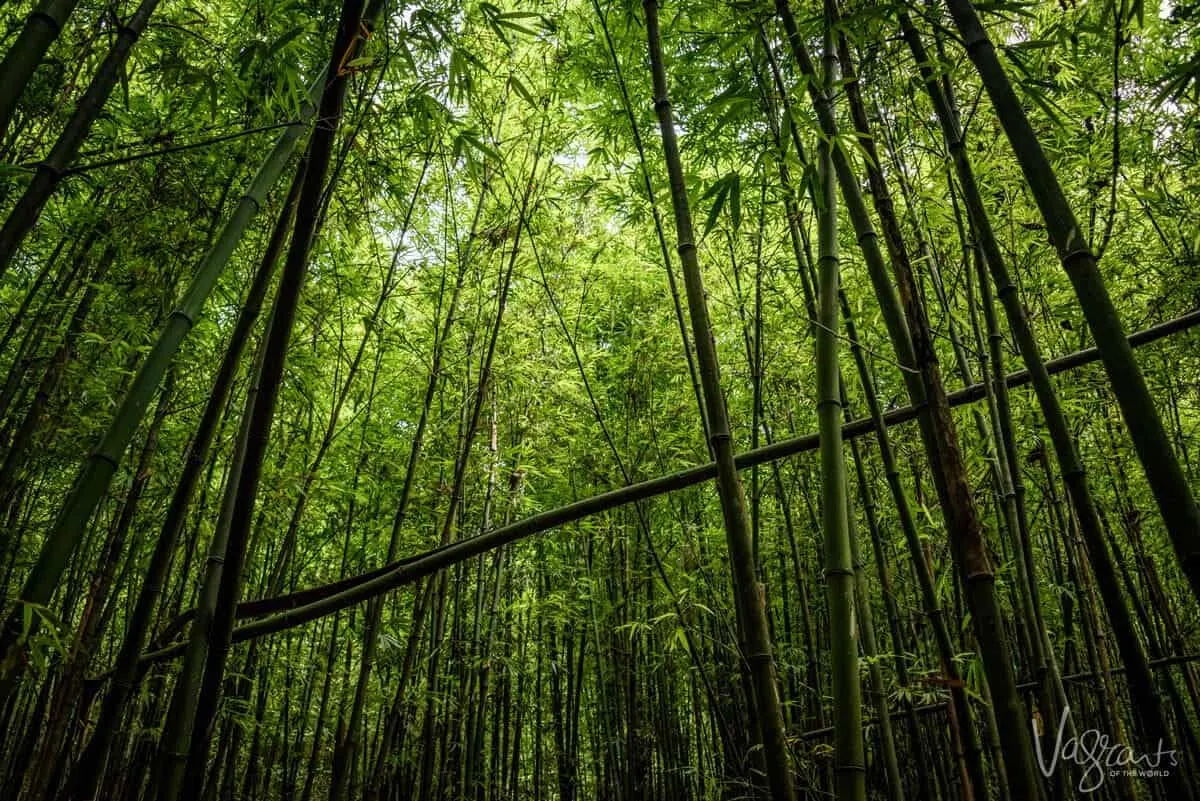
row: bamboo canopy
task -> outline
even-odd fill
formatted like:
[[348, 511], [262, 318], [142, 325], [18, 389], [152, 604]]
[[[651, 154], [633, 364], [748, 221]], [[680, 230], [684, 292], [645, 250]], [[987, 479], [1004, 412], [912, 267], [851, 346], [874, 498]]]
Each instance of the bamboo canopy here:
[[1193, 801], [1200, 762], [1200, 108], [1200, 8], [1195, 1], [806, 1], [421, 0], [18, 1], [0, 9], [0, 798], [16, 801], [913, 801]]

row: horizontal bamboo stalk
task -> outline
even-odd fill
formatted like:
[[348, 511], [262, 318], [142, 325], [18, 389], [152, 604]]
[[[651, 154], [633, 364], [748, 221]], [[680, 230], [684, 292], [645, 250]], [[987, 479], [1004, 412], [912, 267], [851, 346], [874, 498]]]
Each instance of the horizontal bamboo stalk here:
[[[264, 617], [235, 629], [232, 639], [237, 643], [297, 626], [369, 599], [506, 544], [634, 502], [703, 483], [716, 477], [716, 464], [708, 463], [585, 498], [497, 529], [418, 554], [368, 572], [291, 594], [241, 603], [236, 611], [239, 618]], [[741, 470], [817, 449], [819, 437], [815, 432], [738, 454], [734, 461]], [[1200, 325], [1200, 308], [1184, 315], [1140, 331], [1128, 337], [1132, 347], [1143, 346]], [[1047, 371], [1053, 376], [1100, 360], [1096, 348], [1089, 348], [1046, 362]], [[948, 394], [951, 407], [974, 402], [985, 397], [985, 384], [976, 383]], [[174, 643], [145, 654], [141, 661], [145, 665], [179, 656], [186, 643]], [[871, 418], [860, 418], [842, 426], [843, 439], [862, 436], [874, 430]], [[885, 412], [884, 423], [889, 427], [914, 419], [919, 411], [910, 405]], [[190, 611], [171, 623], [157, 642], [167, 641], [190, 620]], [[1030, 382], [1029, 372], [1022, 370], [1007, 374], [1005, 381], [1009, 387], [1020, 387]]]

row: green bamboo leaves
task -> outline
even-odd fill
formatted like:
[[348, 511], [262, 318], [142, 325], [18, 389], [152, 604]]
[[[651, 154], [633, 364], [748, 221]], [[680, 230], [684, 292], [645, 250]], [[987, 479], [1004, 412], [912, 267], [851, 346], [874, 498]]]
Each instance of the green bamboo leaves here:
[[740, 228], [742, 218], [741, 185], [740, 174], [732, 172], [713, 183], [703, 194], [702, 199], [711, 201], [702, 236], [707, 237], [716, 224], [723, 210], [728, 206], [732, 227], [735, 232]]
[[[74, 112], [115, 44], [132, 47], [131, 14], [154, 0], [74, 5], [70, 0], [25, 0], [0, 10], [8, 60], [0, 107], [18, 97], [1, 149], [0, 221], [10, 218], [12, 265], [0, 278], [0, 673], [0, 796], [18, 801], [271, 801], [583, 799], [711, 801], [718, 798], [1018, 801], [1067, 797], [1079, 770], [1038, 771], [1068, 706], [1064, 736], [1095, 730], [1139, 747], [1160, 740], [1189, 770], [1200, 758], [1200, 681], [1187, 584], [1099, 362], [1113, 346], [1084, 325], [1075, 285], [1046, 251], [1051, 232], [1077, 275], [1094, 240], [1112, 303], [1125, 321], [1161, 321], [1130, 338], [1165, 432], [1194, 494], [1199, 479], [1195, 261], [1200, 202], [1190, 90], [1167, 104], [1153, 99], [1177, 62], [1191, 58], [1196, 32], [1152, 12], [1137, 23], [1138, 3], [1025, 3], [1014, 22], [985, 16], [1033, 122], [1079, 219], [1048, 230], [971, 62], [956, 55], [933, 6], [750, 6], [674, 0], [388, 5], [381, 0], [160, 5], [90, 130], [74, 127], [39, 182], [50, 218], [29, 228], [26, 185]], [[1188, 797], [1185, 770], [1170, 778], [1105, 777], [1113, 798]]]

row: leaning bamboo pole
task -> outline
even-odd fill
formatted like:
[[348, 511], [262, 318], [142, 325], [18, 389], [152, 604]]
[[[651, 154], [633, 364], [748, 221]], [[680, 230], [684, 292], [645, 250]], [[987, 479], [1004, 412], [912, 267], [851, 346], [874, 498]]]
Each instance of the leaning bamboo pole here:
[[[173, 358], [196, 321], [253, 217], [258, 213], [292, 155], [316, 108], [308, 101], [297, 122], [283, 131], [209, 251], [198, 265], [192, 281], [176, 309], [169, 316], [157, 340], [126, 393], [100, 442], [85, 458], [69, 494], [65, 498], [17, 602], [17, 606], [0, 636], [0, 698], [5, 694], [25, 663], [13, 653], [25, 631], [21, 619], [21, 605], [47, 603], [70, 559], [80, 543], [93, 512], [100, 503]], [[323, 86], [323, 75], [314, 83], [314, 91]]]
[[[526, 518], [494, 530], [393, 562], [371, 571], [277, 597], [243, 602], [238, 605], [238, 619], [263, 618], [235, 629], [232, 642], [239, 643], [305, 624], [408, 584], [500, 546], [635, 502], [710, 481], [716, 476], [716, 465], [711, 462], [600, 493]], [[820, 436], [814, 433], [780, 441], [735, 455], [732, 460], [740, 471], [815, 450], [820, 446]], [[1200, 325], [1200, 309], [1129, 336], [1129, 343], [1138, 348]], [[142, 656], [142, 668], [181, 655], [185, 644], [168, 642], [168, 637], [176, 637], [194, 613], [186, 612], [165, 626], [156, 649]], [[1055, 375], [1096, 362], [1101, 358], [1093, 347], [1046, 362], [1046, 372]], [[842, 439], [853, 439], [875, 432], [876, 422], [870, 417], [860, 417], [841, 426]], [[971, 384], [946, 396], [951, 407], [983, 400], [984, 384]], [[890, 427], [914, 420], [918, 410], [909, 405], [883, 413], [883, 425]], [[1030, 374], [1019, 370], [1003, 379], [1010, 389], [1030, 383]]]
[[[241, 603], [237, 611], [239, 619], [262, 617], [233, 631], [233, 642], [241, 642], [292, 628], [412, 583], [445, 568], [505, 545], [624, 505], [710, 481], [717, 476], [717, 465], [708, 463], [578, 500], [487, 532], [418, 554], [355, 576], [282, 596]], [[740, 471], [818, 449], [819, 434], [812, 433], [734, 455], [734, 464]], [[1142, 346], [1200, 325], [1200, 309], [1140, 332], [1130, 337], [1131, 345]], [[1047, 371], [1052, 375], [1099, 361], [1099, 354], [1088, 348], [1045, 363]], [[986, 390], [983, 384], [975, 384], [948, 394], [948, 403], [953, 407], [983, 399]], [[179, 656], [185, 644], [172, 642], [142, 656], [142, 667]], [[842, 426], [843, 439], [857, 438], [875, 432], [875, 421], [870, 418], [859, 418]], [[916, 419], [918, 409], [906, 405], [883, 414], [883, 423], [889, 427]], [[1009, 388], [1026, 385], [1030, 379], [1026, 370], [1008, 374], [1005, 380]], [[175, 620], [164, 631], [177, 634], [192, 616], [189, 611]]]

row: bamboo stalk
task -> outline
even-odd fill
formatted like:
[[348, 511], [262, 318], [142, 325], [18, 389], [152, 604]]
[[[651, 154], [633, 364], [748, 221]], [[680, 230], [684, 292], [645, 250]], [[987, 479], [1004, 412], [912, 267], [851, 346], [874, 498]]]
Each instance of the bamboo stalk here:
[[[839, 277], [837, 189], [832, 156], [833, 144], [827, 136], [819, 139], [817, 159], [819, 191], [818, 234], [817, 325], [815, 335], [817, 378], [817, 414], [819, 421], [822, 515], [821, 526], [824, 543], [824, 570], [829, 618], [835, 738], [834, 765], [838, 801], [866, 801], [866, 771], [862, 724], [862, 702], [858, 663], [858, 625], [855, 604], [865, 605], [866, 599], [856, 599], [854, 545], [850, 540], [846, 471], [840, 425], [842, 409], [838, 367]], [[832, 0], [825, 0], [826, 9], [822, 87], [827, 103], [831, 103], [837, 67], [837, 55], [834, 48]]]
[[775, 674], [763, 592], [758, 585], [742, 487], [735, 463], [728, 415], [721, 386], [718, 361], [693, 231], [686, 186], [675, 132], [659, 33], [657, 0], [643, 0], [655, 100], [674, 209], [678, 246], [709, 428], [708, 432], [716, 465], [718, 492], [722, 507], [740, 627], [742, 655], [749, 667], [753, 685], [755, 714], [771, 796], [777, 801], [792, 801], [794, 794], [781, 707], [776, 688]]

